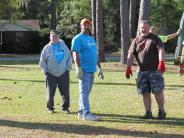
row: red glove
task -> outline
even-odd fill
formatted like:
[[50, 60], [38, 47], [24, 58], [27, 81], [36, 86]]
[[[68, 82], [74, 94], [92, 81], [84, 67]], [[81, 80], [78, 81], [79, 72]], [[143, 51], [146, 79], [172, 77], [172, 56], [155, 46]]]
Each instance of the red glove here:
[[163, 73], [165, 70], [165, 64], [163, 60], [161, 60], [160, 62], [159, 60], [158, 70]]
[[126, 72], [126, 78], [129, 79], [131, 74], [132, 77], [132, 72], [131, 67], [127, 67]]

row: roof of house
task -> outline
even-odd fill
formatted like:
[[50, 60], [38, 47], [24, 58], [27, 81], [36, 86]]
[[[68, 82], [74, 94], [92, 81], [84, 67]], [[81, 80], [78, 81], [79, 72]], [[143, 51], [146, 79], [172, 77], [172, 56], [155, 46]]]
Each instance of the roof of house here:
[[8, 31], [38, 31], [40, 30], [39, 21], [40, 20], [16, 20], [15, 23], [11, 23], [8, 21], [1, 21], [0, 24], [0, 30], [1, 32]]

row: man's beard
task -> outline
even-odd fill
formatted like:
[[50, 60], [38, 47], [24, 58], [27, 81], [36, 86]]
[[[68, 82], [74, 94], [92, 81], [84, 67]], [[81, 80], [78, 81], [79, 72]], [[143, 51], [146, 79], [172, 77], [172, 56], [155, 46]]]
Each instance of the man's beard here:
[[84, 32], [88, 34], [91, 34], [91, 29], [89, 28], [84, 28]]
[[145, 37], [149, 35], [149, 32], [145, 33], [143, 33], [142, 32], [141, 37]]

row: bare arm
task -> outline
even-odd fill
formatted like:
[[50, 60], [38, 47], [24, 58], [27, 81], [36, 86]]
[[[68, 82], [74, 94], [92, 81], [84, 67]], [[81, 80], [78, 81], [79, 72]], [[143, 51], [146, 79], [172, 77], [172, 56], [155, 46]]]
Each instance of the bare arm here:
[[97, 64], [98, 68], [101, 68], [100, 59], [99, 52], [98, 55], [98, 63]]
[[127, 67], [131, 67], [133, 63], [134, 55], [132, 53], [128, 53], [127, 62]]
[[164, 61], [164, 56], [165, 52], [163, 47], [159, 47], [161, 48], [158, 48], [159, 57], [159, 61]]
[[101, 68], [100, 61], [98, 58], [98, 64], [97, 62], [98, 68]]
[[170, 40], [178, 36], [181, 31], [181, 30], [180, 28], [177, 32], [169, 35], [167, 35], [167, 39]]
[[77, 52], [73, 51], [73, 57], [75, 64], [75, 66], [79, 68], [80, 66], [79, 54]]

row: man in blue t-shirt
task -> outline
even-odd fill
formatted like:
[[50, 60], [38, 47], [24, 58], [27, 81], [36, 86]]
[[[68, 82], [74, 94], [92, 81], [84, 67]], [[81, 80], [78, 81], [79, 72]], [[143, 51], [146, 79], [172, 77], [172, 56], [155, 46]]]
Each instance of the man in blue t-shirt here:
[[97, 49], [95, 40], [93, 37], [89, 36], [91, 26], [91, 22], [89, 19], [85, 18], [83, 19], [82, 19], [80, 24], [81, 26], [81, 33], [77, 34], [72, 40], [72, 44], [71, 49], [73, 52], [73, 57], [75, 64], [76, 72], [76, 76], [79, 82], [79, 89], [80, 93], [79, 100], [79, 107], [78, 118], [80, 118], [84, 120], [88, 120], [95, 121], [99, 119], [100, 118], [96, 116], [91, 114], [90, 110], [89, 101], [89, 94], [92, 88], [93, 83], [94, 79], [94, 72], [96, 72], [96, 68], [98, 64], [98, 77], [99, 75], [100, 79], [103, 79], [104, 77], [101, 67], [98, 57], [98, 49]]

